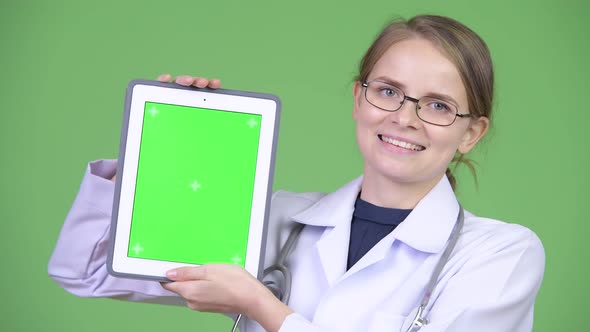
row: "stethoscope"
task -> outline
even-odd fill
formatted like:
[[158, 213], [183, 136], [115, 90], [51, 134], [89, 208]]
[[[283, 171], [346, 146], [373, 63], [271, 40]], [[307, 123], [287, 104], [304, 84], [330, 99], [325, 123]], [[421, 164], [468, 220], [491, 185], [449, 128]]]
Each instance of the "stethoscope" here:
[[[286, 260], [293, 249], [305, 225], [303, 224], [297, 224], [291, 231], [287, 240], [281, 250], [276, 263], [265, 269], [263, 273], [263, 283], [286, 305], [289, 301], [291, 289], [291, 272], [285, 264]], [[435, 287], [436, 283], [456, 244], [464, 223], [464, 210], [459, 203], [459, 212], [448, 243], [443, 253], [437, 263], [426, 286], [422, 299], [412, 322], [405, 332], [412, 332], [419, 331], [421, 328], [429, 323], [425, 313], [428, 304]], [[283, 287], [275, 281], [264, 281], [267, 276], [275, 272], [280, 273], [283, 277]], [[235, 321], [231, 331], [235, 332], [242, 317], [240, 313]]]

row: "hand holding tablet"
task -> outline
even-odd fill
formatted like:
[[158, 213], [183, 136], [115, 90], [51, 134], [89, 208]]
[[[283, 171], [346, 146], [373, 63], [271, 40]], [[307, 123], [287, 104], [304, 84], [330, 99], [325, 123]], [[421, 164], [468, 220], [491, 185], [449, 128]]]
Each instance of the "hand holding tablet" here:
[[128, 87], [117, 174], [111, 233], [111, 245], [107, 265], [110, 273], [117, 276], [167, 281], [165, 271], [181, 266], [214, 263], [228, 263], [242, 266], [255, 277], [261, 274], [266, 224], [272, 180], [280, 106], [279, 98], [271, 95], [229, 90], [198, 89], [175, 84], [149, 81], [132, 81]]

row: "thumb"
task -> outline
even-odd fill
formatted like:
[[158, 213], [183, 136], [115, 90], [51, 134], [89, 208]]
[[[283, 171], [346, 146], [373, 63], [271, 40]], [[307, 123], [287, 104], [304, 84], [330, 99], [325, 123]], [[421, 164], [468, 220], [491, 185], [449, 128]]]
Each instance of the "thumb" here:
[[206, 279], [207, 274], [207, 270], [206, 266], [196, 266], [192, 267], [184, 267], [176, 268], [166, 272], [166, 277], [173, 281], [181, 281], [198, 280], [202, 280]]

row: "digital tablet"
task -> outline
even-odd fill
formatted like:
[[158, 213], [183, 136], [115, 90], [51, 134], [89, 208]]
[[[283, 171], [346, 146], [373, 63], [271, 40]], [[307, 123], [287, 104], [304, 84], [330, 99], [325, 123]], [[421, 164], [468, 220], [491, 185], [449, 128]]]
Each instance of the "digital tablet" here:
[[182, 266], [215, 263], [228, 263], [242, 266], [255, 277], [261, 277], [266, 238], [266, 226], [269, 208], [279, 121], [280, 101], [275, 95], [220, 89], [203, 89], [153, 81], [135, 80], [130, 83], [127, 90], [118, 164], [107, 267], [110, 274], [121, 277], [166, 281], [165, 274], [170, 269]]

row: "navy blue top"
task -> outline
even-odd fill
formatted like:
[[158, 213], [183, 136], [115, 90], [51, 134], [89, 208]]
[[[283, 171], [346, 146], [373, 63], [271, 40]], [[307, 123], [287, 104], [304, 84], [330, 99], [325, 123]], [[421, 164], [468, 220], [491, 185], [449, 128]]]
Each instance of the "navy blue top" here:
[[347, 269], [349, 269], [377, 243], [393, 230], [409, 215], [412, 210], [408, 209], [385, 208], [377, 206], [363, 200], [359, 196], [356, 201], [352, 221], [348, 257]]

